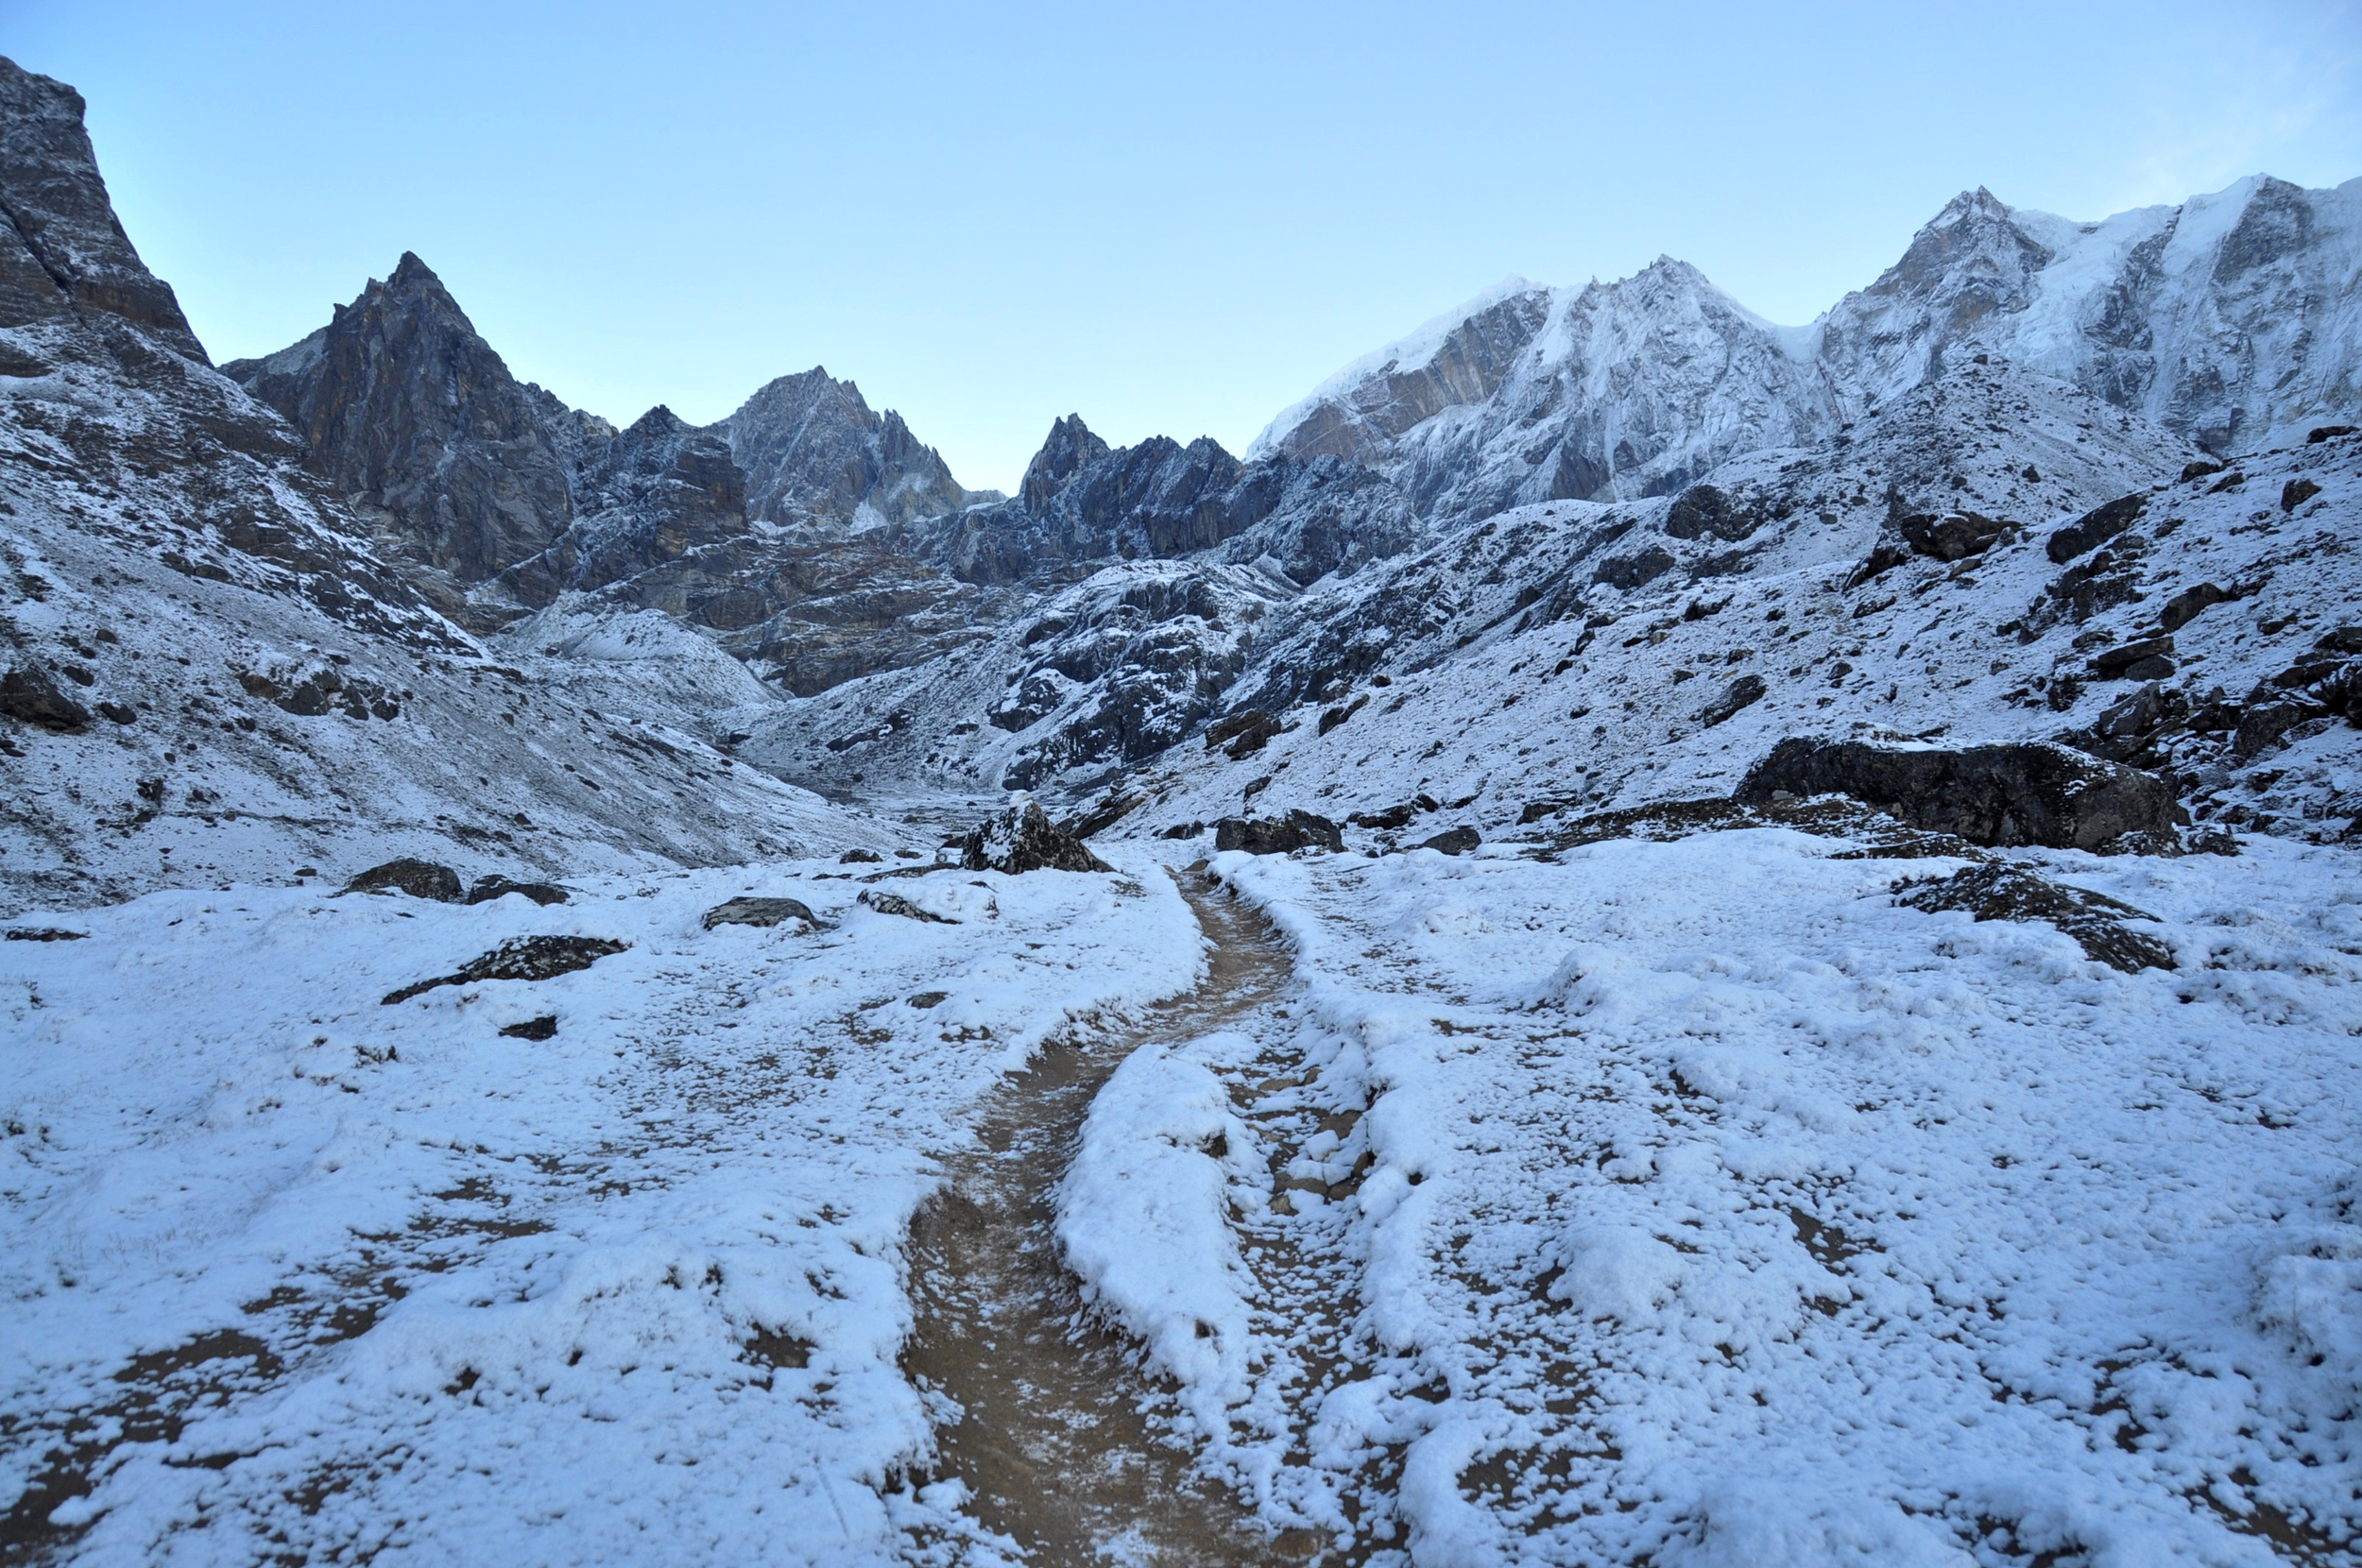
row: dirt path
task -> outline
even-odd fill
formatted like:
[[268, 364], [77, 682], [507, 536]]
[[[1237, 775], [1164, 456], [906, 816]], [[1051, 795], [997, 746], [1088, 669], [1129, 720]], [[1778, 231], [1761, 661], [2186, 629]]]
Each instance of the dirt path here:
[[1106, 1039], [1059, 1043], [996, 1094], [980, 1126], [980, 1147], [953, 1161], [946, 1191], [913, 1224], [911, 1258], [916, 1322], [902, 1366], [925, 1387], [956, 1399], [964, 1418], [938, 1430], [939, 1474], [965, 1481], [976, 1517], [1020, 1542], [1033, 1561], [1053, 1568], [1138, 1564], [1221, 1565], [1304, 1561], [1319, 1548], [1315, 1541], [1270, 1540], [1224, 1490], [1191, 1474], [1189, 1454], [1164, 1442], [1137, 1409], [1150, 1384], [1126, 1359], [1126, 1341], [1080, 1321], [1075, 1284], [1057, 1262], [1051, 1193], [1067, 1167], [1093, 1096], [1120, 1063], [1141, 1045], [1204, 1034], [1273, 1001], [1290, 978], [1289, 957], [1253, 911], [1192, 875], [1182, 884], [1213, 947], [1209, 978], [1197, 991], [1155, 1008], [1143, 1025]]

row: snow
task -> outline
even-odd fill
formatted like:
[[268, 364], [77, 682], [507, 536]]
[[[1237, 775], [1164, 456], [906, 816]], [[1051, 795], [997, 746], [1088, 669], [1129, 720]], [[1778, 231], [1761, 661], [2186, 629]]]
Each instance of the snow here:
[[[855, 903], [864, 882], [813, 861], [580, 882], [571, 904], [541, 910], [516, 896], [476, 907], [265, 887], [158, 893], [116, 908], [20, 921], [88, 932], [84, 941], [0, 943], [0, 1278], [11, 1327], [0, 1351], [1, 1490], [16, 1497], [60, 1435], [106, 1443], [90, 1498], [66, 1502], [55, 1524], [90, 1523], [77, 1562], [245, 1562], [260, 1550], [417, 1561], [875, 1562], [920, 1537], [975, 1536], [953, 1510], [957, 1488], [915, 1496], [899, 1477], [930, 1451], [928, 1410], [894, 1363], [911, 1317], [899, 1271], [903, 1231], [976, 1099], [1064, 1021], [1090, 1008], [1118, 1013], [1190, 985], [1201, 963], [1193, 919], [1167, 878], [1133, 856], [1127, 877], [933, 871], [878, 883], [957, 912], [959, 926], [878, 913]], [[606, 935], [631, 946], [555, 980], [444, 987], [391, 1007], [381, 997], [525, 932]], [[800, 897], [829, 924], [821, 933], [699, 925], [706, 908], [742, 895]], [[505, 1038], [500, 1029], [554, 1014], [553, 1039]], [[149, 1394], [185, 1425], [160, 1432], [136, 1396]], [[131, 1370], [176, 1352], [197, 1363], [164, 1374]]]
[[[1410, 1561], [1994, 1562], [2057, 1551], [2096, 1564], [2267, 1563], [2259, 1505], [2336, 1536], [2353, 1530], [2362, 1243], [2353, 1150], [2362, 1144], [2362, 879], [2342, 853], [2274, 844], [2235, 861], [2026, 856], [2045, 874], [2123, 898], [2159, 916], [2181, 967], [2119, 976], [2046, 927], [1921, 915], [1891, 901], [1891, 881], [1957, 865], [1840, 858], [1844, 843], [1765, 829], [1588, 846], [1553, 864], [1503, 855], [1216, 860], [1214, 870], [1265, 908], [1297, 950], [1301, 1018], [1263, 1020], [1264, 1048], [1295, 1051], [1310, 1069], [1302, 1088], [1259, 1090], [1236, 1042], [1190, 1048], [1229, 1089], [1225, 1109], [1197, 1073], [1144, 1067], [1125, 1095], [1122, 1123], [1181, 1141], [1227, 1116], [1275, 1128], [1286, 1100], [1361, 1113], [1345, 1139], [1302, 1143], [1299, 1163], [1367, 1158], [1358, 1191], [1274, 1219], [1267, 1174], [1233, 1172], [1231, 1211], [1258, 1244], [1275, 1229], [1330, 1261], [1349, 1298], [1348, 1367], [1311, 1377], [1302, 1348], [1320, 1302], [1261, 1294], [1253, 1389], [1211, 1356], [1165, 1360], [1214, 1463], [1255, 1489], [1275, 1523], [1334, 1519], [1339, 1496], [1399, 1519]], [[1189, 1225], [1133, 1228], [1130, 1299], [1154, 1299], [1153, 1257], [1176, 1291], [1223, 1276], [1200, 1167], [1189, 1179]], [[1356, 1477], [1399, 1454], [1395, 1485]], [[1478, 1480], [1488, 1458], [1508, 1464], [1509, 1484]], [[1205, 1390], [1236, 1408], [1208, 1424]]]

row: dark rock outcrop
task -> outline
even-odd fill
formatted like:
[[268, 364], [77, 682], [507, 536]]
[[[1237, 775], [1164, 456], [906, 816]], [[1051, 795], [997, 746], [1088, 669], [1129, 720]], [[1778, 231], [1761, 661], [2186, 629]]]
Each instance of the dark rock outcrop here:
[[853, 523], [865, 511], [881, 522], [900, 524], [956, 512], [976, 498], [958, 484], [936, 451], [920, 443], [896, 412], [873, 413], [853, 382], [833, 380], [822, 366], [773, 380], [755, 393], [723, 424], [729, 454], [745, 473], [747, 515], [774, 523], [822, 520], [841, 526]]
[[2054, 564], [2063, 564], [2129, 530], [2144, 515], [2149, 496], [2144, 491], [2117, 498], [2095, 508], [2051, 535], [2045, 549]]
[[304, 438], [307, 465], [364, 504], [386, 513], [389, 530], [418, 558], [466, 584], [478, 582], [547, 548], [573, 518], [567, 468], [530, 394], [480, 335], [433, 271], [414, 254], [404, 253], [389, 280], [370, 282], [329, 325], [266, 359], [232, 362], [223, 370], [285, 417]]
[[1769, 805], [1779, 792], [1799, 797], [1837, 793], [1862, 801], [1917, 827], [1956, 835], [1974, 844], [1995, 846], [2028, 845], [2100, 850], [2124, 843], [2160, 846], [2176, 843], [2173, 791], [2158, 776], [2045, 741], [1960, 749], [1906, 749], [1792, 738], [1782, 741], [1750, 772], [1734, 797], [1744, 806]]
[[1424, 841], [1419, 847], [1435, 850], [1447, 856], [1457, 856], [1473, 850], [1481, 845], [1482, 840], [1478, 830], [1472, 827], [1463, 825], [1435, 835]]
[[45, 670], [33, 665], [21, 665], [0, 677], [0, 714], [58, 733], [76, 733], [87, 728], [92, 716], [89, 710], [62, 690]]
[[168, 285], [147, 270], [115, 215], [84, 125], [85, 102], [73, 88], [0, 58], [0, 213], [9, 221], [0, 227], [0, 328], [79, 315], [111, 315], [145, 330], [153, 339], [201, 364], [209, 363]]
[[1042, 869], [1086, 872], [1112, 871], [1079, 840], [1053, 826], [1038, 805], [1030, 801], [994, 815], [961, 839], [962, 867], [973, 871], [990, 870], [1015, 874]]
[[1946, 878], [1898, 887], [1900, 904], [1926, 912], [1963, 911], [1980, 922], [1999, 919], [2047, 922], [2076, 940], [2090, 958], [2129, 974], [2148, 967], [2174, 969], [2177, 963], [2170, 948], [2158, 938], [2125, 925], [2128, 920], [2155, 920], [2153, 916], [2106, 895], [2047, 880], [2029, 871], [1998, 861], [1969, 866]]
[[1215, 825], [1217, 851], [1241, 850], [1258, 855], [1287, 853], [1309, 847], [1339, 853], [1344, 847], [1341, 830], [1329, 819], [1293, 808], [1279, 818], [1224, 818]]
[[1900, 518], [1895, 526], [1915, 553], [1947, 562], [1956, 562], [1988, 550], [2011, 525], [1973, 512], [1954, 512], [1943, 514], [1916, 514]]
[[404, 856], [359, 873], [347, 883], [344, 893], [398, 892], [437, 902], [459, 902], [462, 895], [462, 882], [457, 873], [450, 867], [414, 858]]
[[494, 980], [539, 980], [588, 968], [599, 958], [626, 950], [628, 944], [614, 940], [570, 935], [516, 937], [476, 959], [454, 973], [414, 983], [385, 996], [382, 1005], [393, 1005], [437, 987]]

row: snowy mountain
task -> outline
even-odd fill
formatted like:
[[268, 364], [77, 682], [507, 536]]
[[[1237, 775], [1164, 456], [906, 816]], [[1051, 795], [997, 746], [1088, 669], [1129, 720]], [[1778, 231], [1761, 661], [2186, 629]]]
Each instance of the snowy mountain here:
[[1959, 196], [1923, 229], [1896, 265], [1805, 329], [1775, 328], [1744, 311], [1688, 266], [1665, 258], [1629, 280], [1574, 290], [1509, 283], [1343, 371], [1272, 422], [1253, 452], [1335, 452], [1379, 469], [1436, 516], [1473, 517], [1546, 499], [1629, 499], [1670, 493], [1738, 452], [1810, 443], [1980, 351], [2069, 383], [2213, 450], [2228, 452], [2300, 437], [2309, 423], [2362, 409], [2362, 326], [2354, 281], [2362, 273], [2362, 181], [2316, 192], [2260, 177], [2173, 208], [2144, 209], [2088, 225], [2009, 207], [1982, 190]]
[[415, 255], [289, 349], [216, 369], [114, 218], [72, 90], [0, 61], [0, 1555], [43, 1564], [500, 1559], [664, 1564], [1598, 1564], [1740, 1568], [2352, 1564], [2362, 1542], [2362, 1237], [2353, 1150], [2362, 1144], [2362, 464], [2353, 184], [2314, 193], [2268, 180], [2086, 227], [1963, 196], [1878, 281], [1804, 330], [1763, 323], [1677, 261], [1573, 292], [1513, 281], [1338, 376], [1241, 457], [1206, 439], [1116, 446], [1063, 417], [1011, 497], [967, 491], [898, 417], [815, 367], [701, 428], [659, 405], [623, 428], [519, 380]]

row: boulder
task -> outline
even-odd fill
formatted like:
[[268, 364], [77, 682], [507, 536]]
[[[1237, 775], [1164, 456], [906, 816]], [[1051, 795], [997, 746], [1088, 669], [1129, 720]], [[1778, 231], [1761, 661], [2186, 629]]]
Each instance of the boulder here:
[[1446, 830], [1424, 841], [1419, 847], [1435, 850], [1446, 855], [1458, 856], [1479, 847], [1481, 843], [1481, 835], [1474, 827], [1463, 825]]
[[569, 891], [560, 885], [544, 881], [517, 881], [500, 874], [480, 878], [466, 895], [465, 902], [471, 905], [492, 901], [512, 894], [521, 895], [542, 907], [566, 904], [570, 898]]
[[1015, 875], [1042, 868], [1082, 872], [1105, 872], [1113, 869], [1094, 856], [1081, 841], [1053, 826], [1038, 805], [1030, 801], [991, 817], [960, 840], [962, 868], [973, 871], [992, 870]]
[[1790, 738], [1780, 742], [1747, 776], [1734, 797], [1740, 805], [1768, 806], [1778, 790], [1800, 797], [1837, 793], [1865, 802], [1916, 827], [1957, 835], [1975, 844], [1996, 846], [2033, 844], [2100, 851], [2127, 842], [2174, 844], [2174, 795], [2164, 778], [2049, 742], [2012, 743], [1958, 749], [1884, 747], [1862, 742]]
[[2280, 501], [2280, 507], [2284, 512], [2290, 513], [2321, 492], [2321, 486], [2308, 478], [2293, 478], [2285, 484]]
[[1900, 904], [1926, 912], [1964, 911], [1979, 922], [1998, 919], [2046, 922], [2077, 940], [2089, 957], [2128, 974], [2148, 967], [2175, 969], [2177, 961], [2160, 939], [2124, 925], [2126, 919], [2155, 920], [2154, 916], [2102, 895], [2049, 881], [2021, 867], [1992, 861], [1965, 868], [1952, 877], [1901, 888]]
[[2011, 525], [1972, 512], [1957, 512], [1939, 515], [1926, 514], [1903, 517], [1895, 525], [1915, 553], [1947, 562], [1956, 562], [1987, 550]]
[[2045, 549], [2052, 562], [2062, 565], [2131, 528], [2144, 513], [2148, 500], [2148, 492], [2137, 492], [2103, 503], [2050, 536]]
[[557, 1017], [554, 1014], [546, 1014], [504, 1027], [499, 1031], [500, 1036], [538, 1041], [554, 1038], [557, 1028]]
[[2175, 651], [2174, 639], [2168, 635], [2122, 645], [2095, 655], [2090, 663], [2090, 673], [2102, 679], [2159, 680], [2173, 675], [2177, 668], [2172, 657]]
[[770, 929], [790, 920], [801, 921], [806, 927], [816, 929], [822, 924], [807, 905], [796, 899], [785, 897], [740, 897], [728, 900], [708, 911], [701, 919], [703, 927], [710, 930], [721, 926], [732, 924]]
[[2201, 583], [2170, 597], [2160, 613], [2160, 625], [2167, 635], [2175, 632], [2210, 607], [2225, 601], [2228, 596], [2223, 589], [2212, 583]]
[[345, 887], [344, 893], [399, 892], [436, 902], [459, 902], [462, 896], [462, 883], [456, 872], [449, 867], [405, 856], [381, 864], [354, 876]]
[[839, 864], [868, 863], [881, 863], [882, 857], [877, 852], [868, 848], [855, 847], [845, 852], [839, 859]]
[[1312, 846], [1333, 852], [1343, 851], [1342, 832], [1331, 820], [1294, 808], [1279, 818], [1225, 818], [1216, 824], [1216, 851], [1241, 850], [1258, 855], [1289, 852]]
[[628, 944], [608, 939], [566, 935], [514, 938], [473, 961], [455, 973], [418, 982], [384, 997], [382, 1005], [393, 1005], [437, 987], [500, 980], [539, 980], [588, 968], [599, 958], [626, 950]]
[[63, 692], [45, 670], [31, 664], [12, 668], [0, 681], [0, 714], [59, 733], [77, 733], [87, 727], [92, 716], [87, 708]]
[[2307, 444], [2320, 443], [2332, 439], [2355, 435], [2362, 427], [2348, 425], [2333, 425], [2312, 429], [2306, 438]]
[[1769, 688], [1761, 676], [1750, 673], [1734, 679], [1720, 696], [1698, 713], [1699, 721], [1706, 727], [1714, 727], [1764, 697]]

